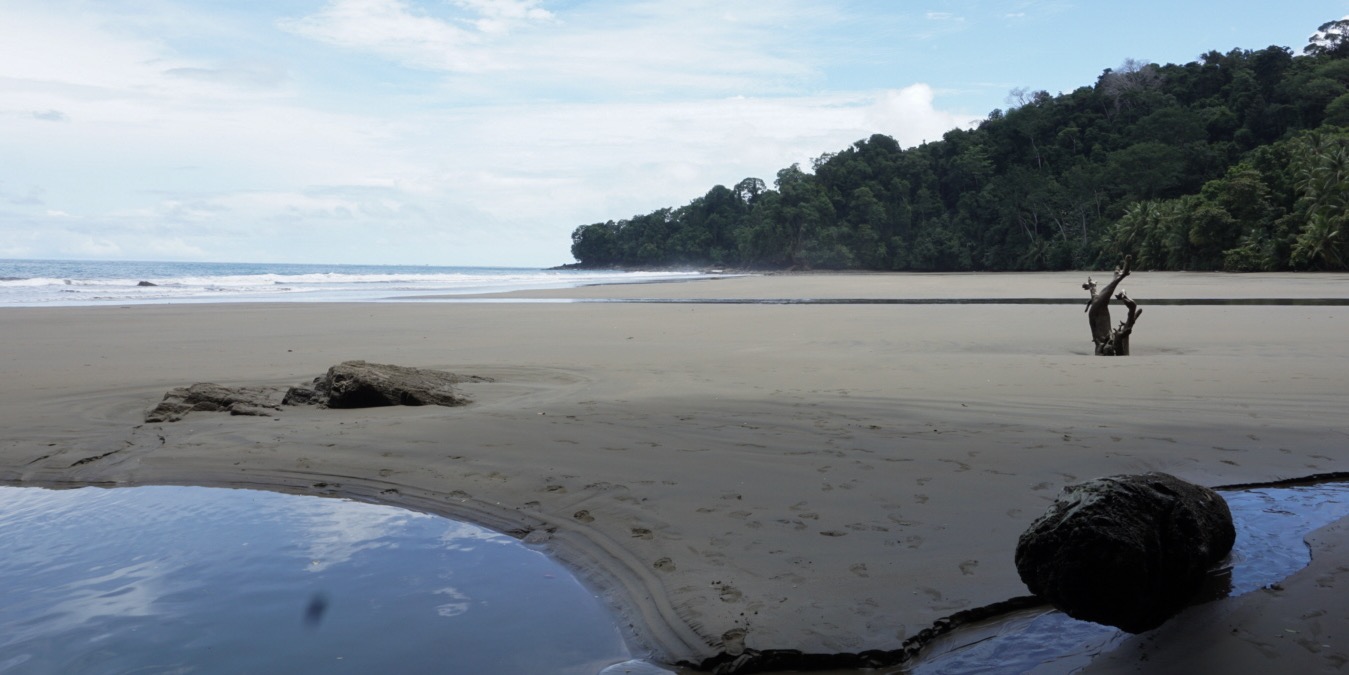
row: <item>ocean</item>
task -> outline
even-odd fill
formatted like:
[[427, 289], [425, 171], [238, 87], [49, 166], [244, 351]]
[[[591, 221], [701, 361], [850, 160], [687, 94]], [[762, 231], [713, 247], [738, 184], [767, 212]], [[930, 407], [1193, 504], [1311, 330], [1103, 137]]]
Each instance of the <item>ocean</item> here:
[[457, 295], [613, 283], [625, 283], [679, 279], [697, 276], [697, 272], [634, 272], [485, 267], [187, 262], [14, 260], [0, 260], [0, 307], [85, 306], [120, 304], [287, 301], [332, 302], [408, 300], [443, 295]]

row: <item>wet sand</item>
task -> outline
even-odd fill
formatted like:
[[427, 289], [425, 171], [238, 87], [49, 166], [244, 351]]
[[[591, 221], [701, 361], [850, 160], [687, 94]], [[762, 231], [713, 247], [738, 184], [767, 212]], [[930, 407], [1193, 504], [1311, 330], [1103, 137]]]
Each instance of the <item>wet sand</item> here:
[[[0, 482], [235, 485], [348, 496], [432, 511], [511, 532], [552, 552], [608, 596], [630, 630], [637, 654], [666, 662], [693, 660], [742, 647], [831, 653], [894, 648], [939, 617], [1024, 594], [1011, 560], [1017, 537], [1065, 484], [1112, 473], [1159, 470], [1210, 486], [1349, 470], [1344, 420], [1349, 419], [1349, 307], [1148, 305], [1148, 298], [1349, 297], [1347, 275], [1182, 275], [1139, 272], [1122, 286], [1143, 306], [1129, 358], [1094, 358], [1083, 310], [1069, 305], [766, 305], [567, 303], [232, 304], [0, 309]], [[1349, 561], [1345, 527], [1331, 526], [1318, 534], [1318, 559], [1282, 587], [1211, 605], [1212, 625], [1163, 629], [1199, 638], [1225, 672], [1264, 672], [1246, 651], [1316, 671], [1349, 662], [1345, 574]], [[198, 382], [285, 388], [349, 359], [437, 368], [494, 380], [464, 384], [472, 406], [341, 411], [286, 407], [271, 418], [195, 413], [176, 423], [143, 424], [144, 415], [170, 388]], [[1084, 297], [1081, 273], [1011, 275], [792, 275], [514, 293], [512, 298], [846, 298]], [[1130, 657], [1124, 651], [1092, 666], [1100, 672], [1160, 672], [1183, 656], [1155, 636]]]

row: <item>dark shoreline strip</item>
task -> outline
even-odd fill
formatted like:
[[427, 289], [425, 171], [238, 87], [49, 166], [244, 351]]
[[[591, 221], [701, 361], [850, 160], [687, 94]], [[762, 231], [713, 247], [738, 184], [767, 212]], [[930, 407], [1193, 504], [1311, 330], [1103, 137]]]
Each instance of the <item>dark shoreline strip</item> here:
[[[696, 298], [664, 299], [658, 298], [638, 299], [576, 299], [572, 302], [589, 303], [703, 304], [822, 305], [1063, 305], [1086, 305], [1082, 299], [1057, 298], [816, 298], [782, 299]], [[1144, 300], [1139, 304], [1161, 306], [1230, 306], [1349, 306], [1349, 298], [1166, 298]]]
[[804, 672], [825, 670], [866, 669], [900, 666], [917, 656], [925, 646], [934, 640], [964, 626], [992, 619], [1018, 611], [1048, 606], [1046, 601], [1036, 596], [1020, 596], [1007, 600], [959, 612], [937, 620], [929, 627], [906, 639], [899, 649], [891, 650], [871, 650], [858, 653], [808, 653], [789, 649], [747, 650], [734, 656], [724, 652], [697, 663], [683, 662], [675, 665], [717, 675], [742, 675], [772, 671], [797, 671]]
[[[538, 298], [516, 297], [496, 298], [490, 297], [456, 298], [449, 295], [423, 298], [389, 298], [399, 300], [469, 303], [651, 304], [769, 305], [1074, 305], [1085, 306], [1085, 300], [1068, 298]], [[1349, 306], [1349, 298], [1162, 298], [1142, 300], [1139, 305], [1150, 306]]]
[[1338, 471], [1270, 481], [1224, 485], [1211, 488], [1218, 491], [1229, 491], [1268, 488], [1281, 488], [1313, 485], [1336, 482], [1349, 482], [1349, 472], [1343, 471]]

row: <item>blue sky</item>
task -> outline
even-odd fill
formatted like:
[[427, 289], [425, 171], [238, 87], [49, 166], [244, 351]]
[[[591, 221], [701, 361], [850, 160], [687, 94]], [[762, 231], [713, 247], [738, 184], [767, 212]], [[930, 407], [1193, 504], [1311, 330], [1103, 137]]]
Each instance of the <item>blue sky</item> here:
[[755, 175], [771, 183], [777, 170], [881, 132], [912, 146], [1006, 107], [1012, 88], [1069, 92], [1130, 58], [1158, 63], [1189, 62], [1207, 51], [1284, 45], [1299, 52], [1319, 24], [1349, 15], [1349, 0], [1187, 2], [1052, 0], [833, 0], [270, 0], [0, 0], [0, 257], [547, 266], [569, 261], [570, 232], [577, 226], [686, 203], [712, 187]]

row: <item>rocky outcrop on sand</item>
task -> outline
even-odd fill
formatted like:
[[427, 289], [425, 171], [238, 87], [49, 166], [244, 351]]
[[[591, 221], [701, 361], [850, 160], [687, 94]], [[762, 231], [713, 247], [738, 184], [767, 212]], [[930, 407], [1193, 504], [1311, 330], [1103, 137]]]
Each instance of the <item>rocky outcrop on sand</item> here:
[[445, 371], [357, 361], [347, 361], [330, 368], [324, 375], [315, 379], [312, 387], [292, 387], [286, 394], [283, 403], [289, 405], [315, 404], [331, 408], [358, 408], [401, 405], [410, 406], [432, 405], [455, 406], [467, 404], [470, 400], [455, 389], [455, 385], [468, 379], [480, 381], [484, 378], [465, 378]]
[[1228, 504], [1216, 492], [1163, 473], [1109, 476], [1065, 487], [1047, 513], [1036, 520], [1020, 538], [1014, 558], [1019, 575], [1028, 588], [1074, 618], [1115, 626], [1135, 634], [1155, 628], [1188, 604], [1202, 584], [1207, 572], [1229, 554], [1236, 536]]
[[438, 405], [457, 406], [468, 404], [471, 400], [455, 388], [461, 382], [485, 382], [491, 379], [477, 376], [462, 376], [443, 371], [361, 361], [347, 361], [332, 367], [323, 375], [314, 379], [311, 386], [290, 387], [282, 396], [280, 389], [259, 387], [227, 387], [212, 383], [199, 383], [169, 391], [158, 405], [146, 414], [146, 423], [176, 422], [192, 411], [228, 412], [234, 415], [269, 416], [283, 405], [314, 405], [330, 408], [360, 408], [401, 405], [406, 406]]
[[234, 415], [269, 416], [271, 411], [278, 410], [279, 406], [274, 400], [277, 391], [263, 388], [231, 388], [212, 383], [197, 383], [187, 387], [175, 388], [166, 393], [162, 401], [146, 415], [146, 423], [173, 422], [194, 411], [227, 412]]

